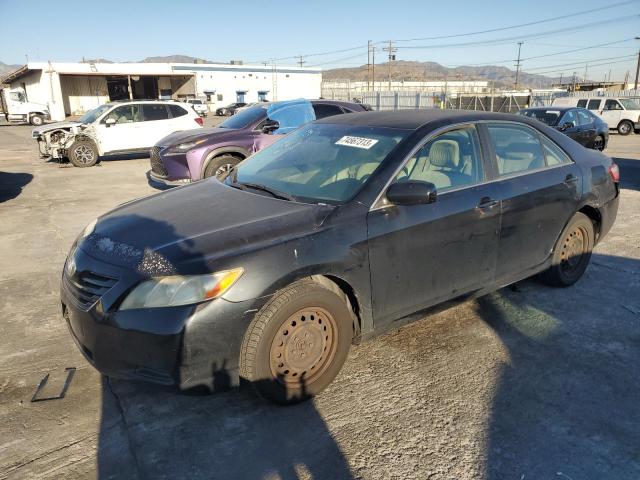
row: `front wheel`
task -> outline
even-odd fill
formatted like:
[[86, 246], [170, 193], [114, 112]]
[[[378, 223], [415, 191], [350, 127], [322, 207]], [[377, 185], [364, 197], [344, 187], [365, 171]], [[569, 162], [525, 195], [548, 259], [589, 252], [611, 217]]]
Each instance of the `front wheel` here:
[[44, 119], [43, 116], [37, 114], [32, 116], [31, 115], [30, 121], [31, 125], [35, 126], [39, 126], [43, 124], [44, 123]]
[[633, 130], [633, 125], [630, 121], [626, 120], [624, 121], [623, 121], [619, 124], [617, 129], [619, 134], [622, 135], [629, 135]]
[[244, 382], [249, 382], [258, 393], [269, 400], [281, 404], [294, 404], [308, 399], [324, 390], [336, 376], [347, 357], [352, 338], [353, 314], [348, 300], [342, 291], [330, 280], [309, 277], [294, 283], [280, 291], [258, 312], [246, 332], [241, 350], [240, 373]]
[[229, 155], [221, 155], [221, 156], [213, 158], [207, 165], [204, 172], [204, 178], [207, 178], [215, 176], [218, 180], [222, 181], [228, 176], [231, 171], [241, 160], [235, 156]]
[[588, 266], [594, 244], [594, 226], [590, 218], [578, 211], [572, 218], [561, 234], [554, 249], [551, 267], [541, 275], [542, 280], [550, 286], [559, 287], [567, 287], [572, 285], [580, 279]]
[[68, 150], [69, 161], [76, 167], [90, 167], [96, 164], [98, 159], [98, 152], [95, 144], [89, 140], [77, 140], [72, 144]]

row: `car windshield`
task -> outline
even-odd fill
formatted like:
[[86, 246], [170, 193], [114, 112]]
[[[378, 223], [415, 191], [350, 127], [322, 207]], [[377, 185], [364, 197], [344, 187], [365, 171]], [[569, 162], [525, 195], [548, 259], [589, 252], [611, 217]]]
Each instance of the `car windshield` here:
[[619, 99], [619, 101], [623, 106], [626, 110], [640, 110], [640, 105], [636, 100], [630, 99]]
[[197, 104], [199, 105], [203, 103], [202, 102], [201, 100], [190, 100], [190, 103]]
[[230, 117], [219, 125], [220, 128], [237, 129], [247, 128], [248, 127], [266, 116], [266, 108], [263, 106], [255, 106], [242, 111], [241, 111]]
[[226, 184], [257, 184], [283, 193], [301, 201], [339, 204], [350, 200], [361, 188], [393, 149], [408, 135], [410, 131], [390, 128], [336, 124], [308, 124], [255, 154], [240, 164], [232, 175], [226, 179]]
[[112, 107], [113, 105], [105, 104], [91, 110], [85, 113], [77, 122], [84, 123], [92, 123], [97, 120], [97, 118], [101, 116], [105, 111]]
[[550, 126], [557, 126], [559, 120], [563, 113], [559, 110], [555, 110], [551, 109], [547, 110], [543, 109], [534, 109], [530, 110], [523, 110], [518, 113], [520, 114], [538, 120]]

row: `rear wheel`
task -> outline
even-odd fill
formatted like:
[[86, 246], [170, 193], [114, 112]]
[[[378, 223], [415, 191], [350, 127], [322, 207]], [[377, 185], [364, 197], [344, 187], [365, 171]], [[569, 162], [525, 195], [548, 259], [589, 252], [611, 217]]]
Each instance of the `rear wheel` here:
[[69, 161], [76, 167], [90, 167], [96, 164], [98, 159], [98, 152], [94, 143], [89, 140], [76, 140], [68, 150]]
[[629, 135], [633, 130], [633, 125], [630, 121], [626, 120], [620, 123], [617, 128], [619, 134], [622, 135]]
[[210, 160], [205, 169], [204, 174], [204, 178], [215, 176], [219, 180], [221, 181], [225, 179], [233, 168], [242, 160], [237, 157], [232, 155], [221, 155]]
[[590, 218], [578, 211], [573, 217], [558, 239], [553, 253], [552, 266], [540, 276], [547, 285], [558, 287], [567, 287], [572, 285], [580, 279], [588, 265], [594, 244], [594, 226]]
[[595, 150], [602, 151], [604, 150], [604, 140], [603, 136], [599, 135], [594, 139], [593, 146], [594, 151]]
[[260, 395], [276, 403], [291, 404], [303, 401], [319, 393], [327, 387], [336, 376], [347, 357], [352, 338], [353, 316], [348, 300], [341, 290], [329, 280], [307, 278], [296, 282], [277, 293], [256, 315], [244, 337], [241, 353], [240, 370], [243, 380], [249, 382]]
[[43, 116], [37, 114], [32, 116], [31, 115], [30, 121], [31, 125], [35, 126], [39, 126], [43, 124], [44, 123], [44, 119]]

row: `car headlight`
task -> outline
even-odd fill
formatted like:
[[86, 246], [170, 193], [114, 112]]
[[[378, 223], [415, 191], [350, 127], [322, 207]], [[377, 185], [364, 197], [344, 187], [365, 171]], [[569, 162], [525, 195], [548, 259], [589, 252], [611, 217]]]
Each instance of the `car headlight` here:
[[120, 310], [188, 305], [197, 303], [216, 298], [225, 293], [240, 277], [243, 273], [242, 267], [210, 274], [187, 276], [170, 276], [155, 278], [144, 281], [138, 285], [129, 293], [120, 306]]
[[189, 150], [206, 141], [206, 139], [200, 139], [195, 141], [182, 143], [172, 147], [168, 150], [167, 154], [177, 154], [186, 152]]

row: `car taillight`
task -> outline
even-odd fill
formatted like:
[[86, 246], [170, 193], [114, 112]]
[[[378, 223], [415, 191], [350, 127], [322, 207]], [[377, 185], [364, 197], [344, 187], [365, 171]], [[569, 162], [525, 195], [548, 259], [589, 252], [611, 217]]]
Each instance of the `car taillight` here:
[[609, 173], [613, 181], [617, 183], [620, 181], [620, 174], [618, 165], [616, 163], [612, 163], [610, 167], [609, 168]]
[[203, 120], [202, 118], [198, 116], [198, 117], [194, 119], [196, 123], [200, 125], [201, 126], [203, 126]]

